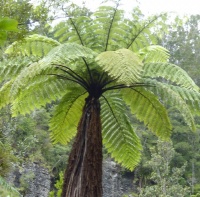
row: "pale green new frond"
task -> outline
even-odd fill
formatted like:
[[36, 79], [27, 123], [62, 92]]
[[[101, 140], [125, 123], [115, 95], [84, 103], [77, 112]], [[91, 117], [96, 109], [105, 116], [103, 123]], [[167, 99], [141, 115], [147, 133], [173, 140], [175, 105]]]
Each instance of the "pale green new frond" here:
[[155, 95], [148, 91], [147, 91], [143, 88], [136, 88], [134, 89], [127, 89], [121, 90], [122, 94], [123, 94], [123, 98], [127, 105], [129, 105], [132, 113], [136, 116], [138, 120], [143, 121], [145, 125], [149, 128], [149, 130], [156, 134], [158, 136], [164, 139], [168, 139], [170, 136], [172, 127], [169, 119], [168, 116], [166, 108], [165, 108]]
[[96, 59], [97, 62], [102, 68], [105, 71], [113, 78], [118, 80], [118, 82], [123, 83], [129, 85], [131, 84], [139, 81], [143, 70], [143, 65], [138, 56], [131, 51], [127, 49], [119, 49], [121, 50], [113, 51], [109, 51], [103, 52], [98, 55]]
[[29, 81], [30, 83], [26, 85], [18, 91], [18, 94], [14, 97], [17, 98], [13, 100], [12, 105], [11, 111], [13, 116], [17, 116], [19, 114], [25, 114], [29, 113], [35, 109], [38, 109], [46, 105], [46, 104], [61, 98], [65, 93], [66, 95], [67, 88], [71, 87], [71, 83], [60, 79], [59, 81], [55, 76], [48, 76], [42, 75], [44, 76], [39, 76]]
[[143, 61], [143, 63], [154, 63], [158, 62], [159, 63], [165, 62], [166, 63], [168, 61], [169, 57], [169, 51], [163, 47], [158, 45], [151, 45], [139, 50], [138, 54], [142, 57]]
[[53, 117], [51, 118], [49, 126], [50, 126], [50, 130], [52, 131], [51, 136], [52, 140], [56, 143], [59, 142], [63, 144], [65, 144], [69, 142], [75, 135], [77, 131], [78, 122], [79, 122], [82, 112], [85, 101], [85, 99], [87, 95], [82, 88], [74, 88], [69, 91], [66, 94], [61, 100], [59, 104], [57, 105], [53, 114]]
[[113, 158], [119, 163], [123, 166], [131, 170], [133, 170], [135, 166], [139, 163], [141, 156], [141, 145], [140, 140], [136, 134], [133, 128], [128, 116], [126, 115], [127, 109], [125, 104], [121, 98], [119, 93], [110, 92], [104, 95], [105, 97], [101, 99], [101, 110], [102, 130], [103, 142], [106, 148]]
[[189, 76], [184, 70], [177, 66], [173, 64], [169, 63], [146, 63], [148, 64], [144, 64], [144, 77], [148, 77], [155, 78], [160, 77], [164, 78], [181, 86], [186, 88], [193, 89], [198, 91], [199, 89], [199, 88]]
[[[176, 86], [174, 86], [158, 82], [154, 80], [147, 80], [147, 82], [152, 84], [154, 86], [152, 87], [148, 87], [149, 91], [150, 90], [160, 97], [161, 101], [167, 106], [167, 105], [175, 107], [179, 110], [180, 113], [183, 117], [185, 121], [191, 129], [191, 130], [195, 130], [196, 129], [194, 121], [194, 118], [190, 109], [188, 105], [187, 104], [187, 99], [189, 98], [191, 99], [190, 102], [193, 102], [192, 95], [187, 95], [187, 93], [191, 93], [192, 89], [190, 92], [187, 92], [187, 89]], [[195, 91], [192, 92], [194, 93], [193, 95], [198, 95], [200, 94]], [[181, 90], [182, 88], [182, 92]]]
[[32, 55], [33, 56], [42, 57], [46, 55], [50, 50], [56, 46], [60, 45], [60, 43], [55, 40], [52, 39], [41, 35], [35, 34], [33, 35], [32, 35], [23, 39], [24, 40], [14, 42], [13, 44], [9, 46], [5, 52], [10, 55], [12, 56], [16, 56], [20, 55], [24, 56], [28, 56]]

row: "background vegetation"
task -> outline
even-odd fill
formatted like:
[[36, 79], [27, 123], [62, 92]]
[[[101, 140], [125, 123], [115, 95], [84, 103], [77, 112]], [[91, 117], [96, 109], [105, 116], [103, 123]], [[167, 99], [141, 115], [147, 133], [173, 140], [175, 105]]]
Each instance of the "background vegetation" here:
[[[133, 196], [177, 196], [177, 192], [182, 196], [197, 196], [200, 191], [200, 173], [199, 169], [200, 165], [200, 121], [197, 119], [197, 130], [195, 133], [190, 131], [175, 109], [171, 108], [170, 113], [171, 117], [175, 126], [172, 135], [172, 142], [163, 142], [158, 139], [147, 131], [140, 123], [136, 123], [138, 134], [142, 133], [141, 137], [143, 145], [143, 155], [141, 163], [134, 171], [135, 178], [133, 182], [138, 189]], [[11, 118], [9, 106], [1, 110], [0, 115], [0, 176], [6, 178], [6, 175], [11, 171], [14, 166], [21, 166], [21, 163], [37, 161], [47, 167], [52, 175], [52, 185], [56, 184], [52, 189], [51, 197], [60, 190], [62, 173], [65, 167], [67, 159], [66, 153], [70, 152], [70, 145], [66, 147], [59, 144], [53, 145], [49, 138], [48, 124], [49, 118], [52, 114], [54, 103], [52, 103], [39, 110], [34, 111], [32, 114], [15, 118]], [[0, 5], [3, 8], [0, 14], [0, 18], [7, 17], [12, 18], [17, 20], [19, 24], [18, 26], [19, 32], [9, 32], [6, 43], [1, 46], [0, 59], [5, 58], [2, 54], [6, 47], [15, 40], [19, 40], [23, 38], [27, 35], [31, 35], [35, 33], [51, 36], [51, 24], [55, 22], [58, 17], [56, 10], [59, 9], [62, 14], [61, 18], [66, 16], [64, 15], [66, 8], [66, 2], [62, 1], [42, 1], [35, 6], [28, 1], [18, 1], [10, 0], [5, 2], [1, 0]], [[199, 53], [200, 49], [200, 36], [199, 32], [200, 16], [197, 15], [193, 16], [187, 16], [186, 20], [178, 17], [173, 24], [169, 23], [168, 30], [163, 38], [158, 37], [160, 44], [168, 49], [171, 55], [171, 62], [176, 64], [185, 69], [196, 83], [200, 86], [200, 81], [199, 77], [200, 71], [200, 57]], [[8, 186], [4, 189], [0, 189], [0, 195], [5, 196], [8, 194], [7, 189], [12, 192]], [[77, 14], [88, 10], [85, 8], [77, 10]], [[144, 17], [138, 8], [138, 18]]]

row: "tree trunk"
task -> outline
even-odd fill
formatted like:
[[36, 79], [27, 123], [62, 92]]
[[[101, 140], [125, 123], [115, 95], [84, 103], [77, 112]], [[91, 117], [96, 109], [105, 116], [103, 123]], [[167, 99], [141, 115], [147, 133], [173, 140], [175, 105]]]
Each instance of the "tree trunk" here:
[[84, 106], [82, 116], [79, 123], [78, 127], [78, 131], [69, 157], [68, 164], [64, 177], [64, 181], [62, 193], [62, 197], [102, 197], [102, 136], [101, 131], [100, 108], [100, 104], [98, 99], [92, 97], [88, 97]]

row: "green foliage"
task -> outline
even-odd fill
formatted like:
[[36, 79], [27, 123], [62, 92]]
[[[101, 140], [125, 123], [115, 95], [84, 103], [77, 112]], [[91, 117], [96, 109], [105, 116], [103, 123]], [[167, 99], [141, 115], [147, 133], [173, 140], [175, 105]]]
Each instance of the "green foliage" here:
[[164, 139], [168, 139], [170, 136], [171, 131], [172, 127], [170, 122], [168, 116], [166, 109], [162, 104], [152, 93], [142, 88], [135, 88], [131, 89], [127, 89], [122, 91], [123, 95], [123, 99], [124, 99], [127, 105], [129, 105], [131, 110], [132, 114], [135, 114], [138, 120], [143, 121], [146, 126], [153, 132], [158, 136], [162, 137]]
[[199, 89], [188, 75], [180, 68], [168, 62], [169, 55], [167, 50], [162, 47], [156, 45], [157, 35], [152, 33], [158, 22], [160, 27], [166, 27], [161, 21], [166, 19], [164, 15], [151, 17], [146, 19], [138, 17], [138, 9], [133, 12], [132, 17], [126, 18], [123, 10], [118, 9], [119, 5], [117, 2], [114, 7], [106, 6], [101, 6], [94, 14], [81, 12], [76, 16], [77, 7], [70, 7], [67, 19], [53, 29], [52, 33], [59, 41], [39, 35], [34, 35], [12, 44], [7, 50], [8, 58], [13, 58], [18, 60], [17, 64], [21, 64], [19, 58], [26, 56], [36, 58], [31, 59], [19, 66], [16, 72], [11, 71], [17, 66], [10, 67], [7, 59], [7, 63], [3, 62], [4, 71], [8, 76], [2, 85], [1, 91], [3, 95], [1, 102], [1, 107], [11, 103], [12, 115], [25, 114], [52, 102], [59, 101], [50, 121], [51, 136], [54, 141], [64, 143], [69, 142], [76, 133], [76, 129], [86, 97], [101, 99], [101, 110], [103, 141], [110, 154], [122, 165], [132, 170], [139, 163], [141, 146], [140, 142], [131, 124], [132, 115], [127, 109], [130, 107], [130, 111], [151, 130], [157, 135], [165, 139], [171, 135], [171, 125], [167, 111], [168, 106], [177, 106], [189, 126], [194, 130], [195, 128], [193, 114], [194, 103], [199, 96]]
[[120, 49], [116, 51], [110, 51], [104, 52], [99, 54], [96, 59], [97, 63], [101, 66], [103, 70], [109, 74], [113, 79], [117, 79], [118, 83], [123, 83], [127, 85], [130, 85], [139, 81], [140, 80], [140, 76], [143, 68], [143, 65], [139, 57], [129, 50], [127, 49]]
[[0, 45], [3, 45], [7, 38], [7, 32], [12, 31], [18, 32], [16, 31], [18, 31], [17, 26], [18, 26], [18, 22], [16, 20], [12, 19], [5, 17], [7, 18], [0, 18]]
[[72, 140], [76, 133], [78, 123], [81, 116], [82, 109], [83, 107], [85, 97], [86, 98], [87, 94], [81, 89], [79, 88], [71, 90], [72, 91], [68, 90], [67, 94], [62, 98], [60, 102], [57, 106], [55, 110], [52, 118], [50, 122], [50, 129], [52, 132], [52, 138], [55, 143], [58, 142], [65, 144]]
[[64, 178], [64, 176], [63, 172], [60, 172], [59, 175], [59, 180], [56, 181], [55, 186], [56, 191], [51, 191], [49, 195], [49, 197], [56, 197], [54, 196], [58, 197], [61, 197], [62, 189], [63, 182]]
[[139, 139], [135, 132], [133, 127], [126, 113], [126, 109], [125, 104], [121, 98], [120, 94], [116, 93], [108, 93], [104, 95], [101, 101], [101, 114], [102, 124], [103, 132], [102, 130], [103, 142], [108, 152], [112, 154], [110, 155], [115, 158], [118, 163], [127, 168], [133, 170], [135, 166], [139, 163], [140, 159], [141, 144]]
[[1, 185], [0, 190], [0, 195], [2, 196], [6, 196], [4, 195], [8, 196], [9, 195], [11, 197], [21, 197], [20, 193], [16, 190], [18, 189], [16, 189], [7, 183], [6, 180], [4, 180], [0, 175], [0, 187]]
[[154, 183], [153, 185], [147, 186], [143, 189], [140, 191], [140, 195], [138, 195], [143, 197], [148, 196], [152, 196], [175, 197], [179, 196], [181, 197], [185, 196], [185, 197], [189, 196], [189, 188], [186, 186], [181, 186], [180, 182], [182, 178], [182, 174], [184, 173], [186, 165], [181, 166], [183, 167], [177, 168], [170, 168], [170, 164], [174, 155], [175, 152], [171, 142], [166, 142], [158, 141], [157, 143], [157, 147], [151, 149], [151, 155], [152, 157], [148, 164], [153, 170], [152, 174], [151, 175], [151, 179]]

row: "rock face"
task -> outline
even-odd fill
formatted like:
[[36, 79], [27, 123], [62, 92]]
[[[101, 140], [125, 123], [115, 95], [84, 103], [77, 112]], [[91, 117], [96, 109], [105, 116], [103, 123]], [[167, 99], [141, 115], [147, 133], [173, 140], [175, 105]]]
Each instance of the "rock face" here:
[[103, 166], [103, 197], [122, 197], [124, 193], [125, 194], [130, 193], [128, 192], [134, 191], [133, 178], [133, 173], [129, 173], [123, 174], [120, 166], [110, 159], [109, 158], [105, 160]]
[[[22, 193], [24, 197], [48, 197], [48, 195], [50, 191], [51, 179], [50, 174], [46, 168], [45, 168], [40, 164], [36, 162], [32, 162], [34, 163], [28, 163], [24, 164], [19, 168], [15, 169], [9, 176], [7, 181], [13, 183], [16, 187], [21, 188], [21, 193]], [[105, 160], [104, 159], [103, 168], [103, 197], [121, 197], [125, 194], [127, 194], [134, 190], [133, 182], [134, 176], [133, 178], [133, 173], [127, 173], [127, 171], [125, 175], [122, 171], [121, 167], [109, 158]]]
[[26, 174], [30, 174], [34, 175], [30, 178], [33, 178], [28, 182], [29, 186], [29, 187], [27, 190], [27, 192], [24, 197], [48, 197], [48, 194], [50, 190], [50, 175], [48, 172], [48, 170], [36, 163], [32, 163], [32, 164], [27, 165], [24, 172]]
[[47, 169], [42, 166], [38, 163], [34, 162], [35, 163], [31, 163], [23, 164], [21, 170], [19, 169], [15, 169], [15, 171], [8, 177], [9, 181], [10, 182], [11, 182], [17, 187], [21, 188], [22, 192], [24, 197], [48, 197], [48, 196], [50, 189], [50, 175]]

